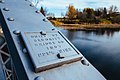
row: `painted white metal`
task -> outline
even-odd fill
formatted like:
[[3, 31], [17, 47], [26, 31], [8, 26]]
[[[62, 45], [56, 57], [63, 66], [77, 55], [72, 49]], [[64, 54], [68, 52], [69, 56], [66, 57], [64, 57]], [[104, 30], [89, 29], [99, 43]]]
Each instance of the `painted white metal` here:
[[[47, 19], [40, 13], [36, 13], [37, 9], [32, 6], [31, 3], [25, 0], [6, 0], [5, 3], [6, 4], [1, 4], [1, 15], [0, 15], [3, 20], [2, 22], [2, 26], [5, 36], [9, 49], [16, 71], [18, 79], [21, 80], [21, 79], [24, 80], [30, 79], [28, 80], [33, 80], [40, 79], [37, 77], [39, 77], [46, 80], [107, 80], [88, 62], [87, 60], [73, 45], [61, 32], [62, 37], [83, 57], [81, 61], [74, 62], [69, 64], [65, 64], [61, 66], [47, 70], [37, 73], [34, 70], [33, 62], [31, 60], [29, 56], [30, 56], [29, 54], [25, 54], [23, 51], [26, 47], [23, 40], [18, 32], [18, 34], [15, 34], [14, 32], [15, 30], [21, 32], [32, 32], [51, 31], [56, 28], [48, 21], [46, 21]], [[4, 7], [7, 7], [11, 10], [7, 11], [3, 10]], [[85, 60], [85, 64], [82, 61]], [[9, 57], [8, 61], [10, 59]], [[85, 65], [86, 63], [88, 65]], [[65, 44], [64, 46], [66, 46]]]
[[[14, 71], [13, 70], [13, 66], [10, 54], [6, 51], [9, 50], [7, 48], [7, 43], [5, 42], [3, 42], [0, 47], [0, 61], [2, 64], [1, 63], [2, 67], [2, 68], [4, 72], [4, 74], [2, 74], [0, 71], [0, 75], [4, 75], [5, 75], [6, 79], [3, 80], [15, 80], [15, 78], [13, 77], [15, 77], [13, 73]], [[2, 80], [1, 78], [0, 80]], [[3, 49], [4, 48], [6, 49]]]

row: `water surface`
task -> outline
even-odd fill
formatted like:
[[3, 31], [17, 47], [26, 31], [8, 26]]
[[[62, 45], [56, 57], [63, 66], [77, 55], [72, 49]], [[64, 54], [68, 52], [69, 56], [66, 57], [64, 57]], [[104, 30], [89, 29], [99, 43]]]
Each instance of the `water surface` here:
[[[120, 80], [120, 31], [109, 31], [111, 30], [103, 31], [75, 31], [61, 30], [64, 35], [74, 44], [77, 48], [91, 63], [92, 64], [104, 75], [107, 80]], [[89, 74], [88, 75], [89, 77]]]

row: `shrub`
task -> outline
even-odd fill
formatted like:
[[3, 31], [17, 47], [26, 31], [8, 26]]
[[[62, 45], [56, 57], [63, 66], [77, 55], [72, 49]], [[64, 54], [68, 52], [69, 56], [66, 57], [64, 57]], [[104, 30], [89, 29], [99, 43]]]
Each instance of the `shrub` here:
[[104, 19], [101, 19], [100, 22], [102, 24], [111, 24], [112, 22], [108, 20]]
[[62, 24], [64, 23], [54, 20], [50, 20], [51, 23], [55, 26], [57, 26]]

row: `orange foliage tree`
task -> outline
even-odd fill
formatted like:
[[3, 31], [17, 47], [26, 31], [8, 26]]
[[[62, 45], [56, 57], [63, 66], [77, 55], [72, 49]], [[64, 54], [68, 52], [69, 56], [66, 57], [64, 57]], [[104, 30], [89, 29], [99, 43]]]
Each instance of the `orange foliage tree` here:
[[73, 19], [77, 17], [76, 10], [74, 6], [73, 5], [69, 5], [68, 8], [67, 12], [67, 16], [69, 19]]

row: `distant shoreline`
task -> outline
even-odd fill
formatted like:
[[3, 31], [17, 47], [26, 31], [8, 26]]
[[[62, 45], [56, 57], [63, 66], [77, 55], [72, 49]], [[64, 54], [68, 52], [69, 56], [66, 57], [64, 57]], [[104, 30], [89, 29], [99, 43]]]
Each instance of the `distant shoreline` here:
[[63, 24], [56, 26], [67, 30], [120, 30], [120, 24]]

